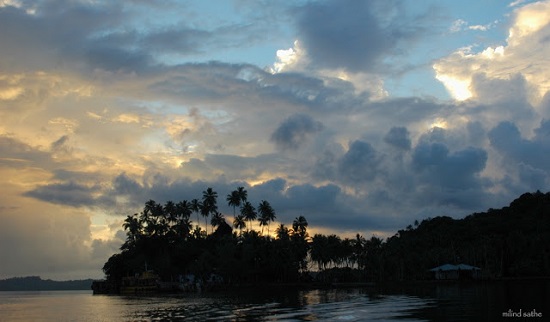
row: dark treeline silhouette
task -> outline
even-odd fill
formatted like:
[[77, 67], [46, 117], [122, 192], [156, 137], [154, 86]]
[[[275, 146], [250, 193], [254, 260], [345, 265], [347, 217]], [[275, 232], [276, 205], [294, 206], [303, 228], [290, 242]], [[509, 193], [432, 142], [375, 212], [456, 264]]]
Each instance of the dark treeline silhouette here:
[[26, 277], [16, 277], [3, 280], [0, 280], [0, 291], [35, 291], [58, 290], [89, 290], [92, 279], [61, 281], [55, 281], [48, 279], [44, 280], [37, 276], [28, 276]]
[[[110, 257], [102, 268], [109, 282], [118, 283], [123, 277], [138, 274], [147, 269], [153, 270], [165, 281], [173, 281], [178, 275], [190, 274], [206, 280], [210, 274], [218, 274], [227, 283], [286, 282], [299, 282], [307, 270], [308, 243], [307, 220], [302, 216], [296, 218], [290, 228], [281, 223], [277, 228], [275, 238], [263, 234], [264, 228], [269, 233], [269, 225], [277, 216], [268, 201], [262, 200], [256, 208], [247, 198], [247, 191], [240, 187], [227, 196], [228, 205], [233, 207], [235, 215], [233, 226], [239, 231], [235, 233], [222, 214], [218, 212], [217, 193], [211, 188], [205, 189], [201, 200], [183, 201], [176, 203], [169, 201], [162, 205], [150, 199], [141, 213], [127, 216], [123, 224], [127, 238], [121, 248], [121, 252]], [[204, 218], [205, 230], [199, 225], [199, 215]], [[253, 229], [254, 220], [259, 222], [260, 232]], [[198, 216], [194, 226], [191, 220], [195, 212]], [[208, 218], [210, 218], [210, 234], [208, 234]], [[236, 213], [238, 207], [241, 213]]]
[[[143, 272], [146, 267], [153, 270], [165, 281], [170, 281], [180, 274], [192, 274], [203, 279], [214, 273], [230, 284], [271, 283], [291, 283], [308, 281], [315, 275], [318, 282], [355, 282], [418, 280], [429, 278], [428, 269], [447, 263], [455, 264], [464, 263], [482, 268], [484, 278], [550, 276], [550, 193], [526, 193], [502, 209], [473, 214], [459, 220], [444, 216], [418, 221], [385, 240], [375, 236], [367, 239], [358, 234], [355, 238], [341, 238], [335, 235], [316, 234], [311, 238], [307, 231], [308, 223], [304, 216], [297, 217], [289, 228], [281, 223], [275, 230], [275, 237], [269, 236], [269, 225], [276, 217], [275, 210], [263, 199], [256, 208], [247, 198], [246, 190], [241, 187], [227, 195], [226, 201], [233, 209], [234, 219], [232, 227], [218, 210], [216, 192], [210, 188], [205, 190], [201, 199], [186, 200], [176, 203], [169, 201], [163, 205], [151, 200], [146, 203], [142, 212], [127, 217], [123, 225], [127, 235], [120, 252], [110, 257], [103, 268], [108, 281], [116, 284], [125, 276], [130, 276]], [[199, 226], [199, 215], [204, 218], [206, 231]], [[259, 232], [254, 229], [254, 221], [259, 221]], [[191, 220], [194, 214], [198, 215], [194, 227]], [[319, 274], [307, 274], [313, 269]], [[211, 227], [208, 235], [208, 217]]]
[[465, 263], [482, 268], [483, 278], [550, 277], [550, 193], [545, 194], [538, 191], [534, 193], [525, 193], [508, 206], [501, 209], [490, 209], [486, 212], [472, 214], [462, 219], [454, 219], [444, 216], [424, 220], [420, 223], [416, 222], [388, 239], [367, 257], [367, 271], [373, 280], [417, 280], [426, 278], [427, 269], [448, 263], [453, 264]]

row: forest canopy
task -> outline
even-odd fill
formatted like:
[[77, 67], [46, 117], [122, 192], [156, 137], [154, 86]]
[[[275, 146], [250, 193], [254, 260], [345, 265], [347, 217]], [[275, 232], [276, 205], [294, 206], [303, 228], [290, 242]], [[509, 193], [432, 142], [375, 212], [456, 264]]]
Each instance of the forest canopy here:
[[[182, 274], [192, 274], [203, 278], [213, 273], [220, 275], [226, 283], [282, 283], [311, 281], [311, 271], [317, 271], [317, 281], [326, 282], [337, 280], [354, 282], [419, 280], [428, 278], [428, 269], [447, 263], [465, 263], [482, 268], [484, 278], [529, 277], [550, 276], [550, 193], [525, 193], [506, 207], [469, 215], [462, 219], [440, 216], [417, 221], [385, 240], [376, 236], [366, 239], [358, 234], [353, 238], [342, 238], [336, 235], [317, 234], [310, 236], [308, 232], [308, 222], [304, 216], [299, 216], [288, 226], [280, 223], [271, 236], [270, 225], [276, 218], [276, 212], [266, 199], [255, 205], [249, 200], [245, 188], [239, 187], [226, 197], [227, 204], [233, 208], [233, 223], [228, 223], [224, 215], [218, 212], [218, 195], [211, 187], [203, 191], [201, 199], [184, 200], [177, 203], [171, 201], [161, 204], [151, 200], [147, 201], [141, 213], [126, 216], [123, 226], [126, 232], [126, 239], [119, 252], [110, 257], [103, 267], [107, 279], [115, 283], [123, 277], [143, 272], [146, 268], [154, 270], [164, 280], [169, 281]], [[201, 229], [201, 216], [206, 228]]]

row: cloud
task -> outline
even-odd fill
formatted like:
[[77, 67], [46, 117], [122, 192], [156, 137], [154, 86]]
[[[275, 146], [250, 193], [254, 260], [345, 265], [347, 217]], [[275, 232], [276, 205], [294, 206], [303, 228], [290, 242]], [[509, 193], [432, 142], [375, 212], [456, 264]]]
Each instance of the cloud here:
[[338, 165], [340, 173], [345, 179], [353, 182], [370, 181], [376, 176], [378, 171], [379, 171], [378, 166], [381, 162], [381, 158], [373, 147], [367, 142], [359, 140], [351, 142], [348, 150], [340, 160]]
[[459, 32], [465, 30], [486, 31], [493, 28], [498, 22], [499, 21], [495, 21], [491, 23], [483, 25], [471, 25], [466, 21], [462, 19], [458, 19], [454, 21], [453, 22], [449, 30], [453, 33]]
[[293, 150], [298, 149], [306, 140], [308, 136], [321, 130], [323, 127], [322, 123], [315, 121], [311, 116], [303, 114], [294, 114], [283, 121], [271, 135], [271, 141], [273, 141], [279, 149], [284, 150], [290, 149]]
[[446, 146], [440, 143], [422, 143], [415, 147], [412, 157], [412, 165], [419, 171], [421, 176], [425, 176], [424, 178], [434, 184], [453, 189], [466, 189], [476, 184], [477, 176], [485, 167], [488, 158], [487, 152], [481, 149], [473, 147], [451, 153]]
[[364, 2], [358, 1], [327, 1], [323, 2], [309, 2], [298, 10], [298, 19], [299, 41], [315, 66], [333, 69], [343, 68], [349, 71], [374, 71], [379, 67], [386, 55], [391, 55], [395, 53], [400, 43], [412, 40], [419, 27], [412, 24], [402, 15], [398, 18], [396, 13], [401, 9], [399, 2], [375, 1]]
[[546, 173], [545, 178], [550, 174], [550, 142], [548, 134], [550, 130], [550, 121], [543, 121], [539, 128], [535, 129], [535, 135], [531, 140], [523, 138], [518, 128], [514, 123], [505, 121], [500, 123], [495, 127], [489, 131], [488, 135], [491, 145], [501, 154], [507, 158], [504, 162], [511, 163], [514, 167], [521, 163], [524, 171], [530, 167], [532, 170], [537, 169]]
[[392, 127], [389, 131], [384, 138], [385, 142], [399, 149], [408, 150], [411, 148], [410, 132], [404, 127]]
[[[549, 47], [548, 42], [550, 31], [549, 18], [550, 1], [540, 1], [519, 7], [514, 10], [512, 22], [505, 45], [484, 48], [481, 52], [473, 52], [472, 47], [462, 48], [450, 56], [440, 59], [433, 65], [437, 79], [441, 81], [453, 97], [458, 100], [473, 98], [483, 101], [493, 99], [493, 92], [488, 92], [474, 80], [482, 73], [484, 78], [499, 81], [510, 81], [524, 79], [526, 84], [518, 88], [529, 88], [525, 94], [529, 103], [535, 106], [539, 104], [542, 98], [550, 88], [550, 83], [545, 75]], [[513, 97], [509, 93], [507, 97]]]
[[32, 197], [41, 200], [52, 203], [72, 206], [79, 207], [77, 206], [92, 205], [96, 203], [93, 197], [92, 198], [93, 193], [98, 191], [98, 187], [89, 187], [72, 182], [66, 183], [50, 184], [38, 187], [26, 193], [26, 196]]

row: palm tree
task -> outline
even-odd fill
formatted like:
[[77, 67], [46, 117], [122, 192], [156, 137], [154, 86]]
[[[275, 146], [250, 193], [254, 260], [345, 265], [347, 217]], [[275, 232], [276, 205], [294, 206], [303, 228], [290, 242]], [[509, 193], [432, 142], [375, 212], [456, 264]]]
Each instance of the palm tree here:
[[246, 202], [247, 200], [247, 191], [241, 186], [242, 187], [238, 187], [236, 191], [239, 196], [242, 203]]
[[307, 237], [307, 229], [308, 223], [304, 216], [298, 216], [293, 222], [293, 235], [297, 235], [303, 238]]
[[227, 195], [226, 200], [228, 203], [228, 205], [233, 207], [233, 215], [235, 218], [235, 209], [241, 205], [241, 197], [238, 191], [236, 189], [229, 194]]
[[[257, 218], [257, 214], [255, 210], [255, 209], [250, 202], [246, 201], [241, 208], [241, 214], [247, 222], [253, 221]], [[247, 232], [250, 228], [247, 224]]]
[[132, 216], [128, 215], [123, 224], [123, 228], [127, 231], [127, 240], [125, 244], [129, 244], [125, 246], [128, 246], [131, 244], [134, 244], [140, 236], [141, 234], [141, 224], [136, 213]]
[[308, 251], [309, 246], [307, 240], [308, 237], [307, 230], [308, 223], [304, 216], [298, 216], [293, 222], [291, 239], [293, 243], [295, 258], [296, 263], [299, 265], [299, 269], [303, 272], [307, 269], [307, 262], [306, 258]]
[[189, 217], [188, 217], [183, 216], [178, 218], [177, 222], [174, 227], [175, 229], [176, 234], [184, 238], [185, 239], [190, 233], [192, 228], [192, 224], [189, 219]]
[[[271, 206], [268, 201], [262, 200], [259, 205], [258, 210], [260, 214], [260, 226], [263, 226], [267, 225], [268, 227], [268, 236], [269, 234], [269, 223], [275, 219], [276, 218], [274, 209]], [[263, 233], [263, 227], [262, 228], [262, 235]]]
[[164, 206], [164, 212], [166, 216], [169, 223], [175, 223], [177, 220], [177, 209], [175, 203], [172, 201], [167, 201]]
[[234, 218], [233, 225], [235, 228], [239, 229], [239, 235], [242, 235], [242, 229], [246, 227], [246, 224], [245, 219], [243, 215], [239, 215]]
[[225, 222], [225, 219], [222, 213], [216, 211], [212, 213], [211, 224], [213, 228], [211, 229], [214, 230], [214, 228], [220, 225], [224, 222]]
[[190, 207], [191, 205], [191, 210], [197, 214], [197, 226], [199, 226], [199, 216], [200, 210], [202, 207], [202, 206], [201, 202], [197, 199], [192, 199], [191, 202]]
[[217, 194], [212, 188], [208, 187], [203, 193], [202, 203], [201, 214], [205, 218], [206, 230], [207, 231], [208, 224], [207, 219], [209, 215], [214, 213], [217, 212]]
[[179, 202], [175, 205], [176, 223], [174, 228], [176, 232], [176, 235], [180, 235], [184, 238], [188, 236], [192, 228], [192, 225], [189, 219], [192, 212], [192, 207], [191, 203], [185, 200]]
[[276, 235], [277, 239], [285, 241], [288, 241], [290, 237], [289, 230], [285, 225], [281, 223], [276, 230]]
[[153, 227], [153, 222], [152, 214], [156, 206], [156, 202], [155, 201], [151, 199], [146, 202], [143, 210], [140, 215], [139, 219], [144, 228], [147, 233], [149, 233]]
[[189, 201], [185, 200], [181, 201], [176, 204], [176, 209], [177, 217], [180, 218], [185, 218], [189, 219], [191, 214], [193, 211], [192, 205]]
[[148, 235], [161, 235], [165, 232], [166, 224], [164, 216], [165, 214], [162, 204], [157, 203], [153, 200], [150, 200], [145, 203], [145, 206], [140, 219], [146, 224], [145, 229]]

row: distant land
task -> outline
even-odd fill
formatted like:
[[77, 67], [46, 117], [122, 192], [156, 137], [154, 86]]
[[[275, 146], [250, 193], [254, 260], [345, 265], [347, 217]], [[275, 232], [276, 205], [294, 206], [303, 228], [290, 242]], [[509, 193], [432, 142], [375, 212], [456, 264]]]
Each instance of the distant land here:
[[37, 276], [29, 276], [27, 277], [17, 277], [1, 280], [0, 281], [0, 291], [39, 291], [62, 290], [90, 290], [93, 279], [76, 280], [62, 281], [44, 280]]

